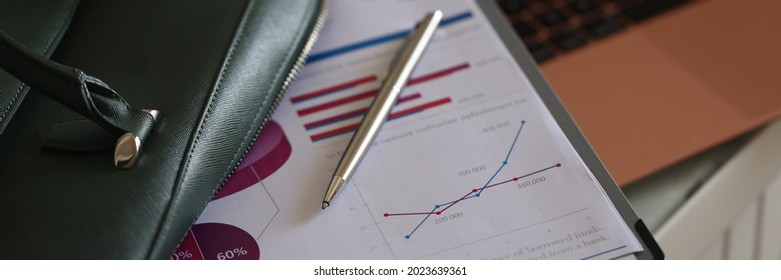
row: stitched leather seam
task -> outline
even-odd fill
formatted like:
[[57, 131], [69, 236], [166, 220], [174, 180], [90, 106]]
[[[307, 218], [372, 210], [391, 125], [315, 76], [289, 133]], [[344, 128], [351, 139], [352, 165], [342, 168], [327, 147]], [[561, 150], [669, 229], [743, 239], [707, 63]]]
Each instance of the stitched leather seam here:
[[[219, 91], [219, 87], [222, 81], [225, 72], [229, 67], [233, 53], [244, 32], [244, 28], [254, 9], [255, 1], [250, 0], [251, 4], [248, 7], [249, 11], [240, 24], [240, 30], [235, 40], [232, 44], [227, 58], [225, 66], [222, 70], [215, 87], [215, 93]], [[193, 154], [197, 147], [200, 136], [203, 132], [203, 128], [208, 120], [213, 104], [212, 102], [217, 94], [214, 94], [210, 100], [210, 104], [205, 115], [204, 120], [199, 128], [191, 150], [181, 177], [183, 181], [189, 170], [191, 160]], [[233, 156], [231, 164], [220, 178], [225, 178], [229, 172], [233, 169], [234, 165], [242, 151], [239, 147]], [[275, 88], [269, 88], [269, 92], [265, 95], [266, 97], [259, 108], [265, 107], [268, 102], [273, 99], [276, 92]], [[284, 60], [275, 69], [281, 69], [282, 64], [290, 59], [294, 54], [295, 48], [290, 48], [287, 53]], [[244, 146], [252, 138], [253, 130], [249, 129], [246, 133], [241, 146]], [[308, 29], [306, 24], [302, 24], [296, 34], [294, 38], [298, 39]], [[252, 123], [256, 122], [263, 116], [262, 109], [259, 109]], [[279, 80], [280, 76], [287, 72], [281, 70], [276, 73], [274, 80]], [[165, 224], [168, 216], [166, 215], [160, 224]], [[201, 212], [208, 204], [207, 200], [201, 208]], [[169, 205], [168, 214], [175, 205]], [[157, 238], [155, 238], [155, 243], [152, 248], [157, 246]], [[179, 241], [179, 245], [185, 237], [184, 235]], [[215, 195], [217, 190], [212, 192], [211, 196]], [[159, 237], [161, 231], [159, 230], [156, 237]], [[181, 180], [177, 185], [177, 191]], [[321, 1], [320, 5], [324, 5]]]
[[[7, 107], [0, 116], [0, 122], [2, 122], [5, 117], [10, 114], [11, 107], [12, 109], [15, 103], [17, 103], [18, 99], [21, 95], [21, 92], [24, 90], [25, 84], [21, 82], [10, 102]], [[58, 34], [61, 34], [66, 25], [67, 24], [60, 24], [60, 29], [55, 33], [51, 35], [45, 48], [39, 55], [44, 55], [51, 47], [54, 41]], [[62, 22], [71, 13], [62, 13], [60, 17], [56, 22]], [[77, 1], [71, 2], [69, 11], [72, 11], [74, 6]]]
[[[215, 88], [210, 97], [208, 103], [203, 119], [200, 124], [197, 131], [191, 147], [189, 149], [187, 159], [184, 164], [184, 168], [178, 182], [176, 182], [172, 191], [172, 197], [176, 197], [183, 181], [186, 177], [188, 173], [193, 154], [199, 145], [200, 139], [205, 127], [208, 122], [215, 104], [215, 100], [219, 93], [221, 84], [223, 80], [225, 73], [231, 64], [234, 52], [243, 36], [247, 21], [254, 10], [255, 0], [249, 0], [249, 4], [245, 7], [243, 16], [239, 24], [239, 28], [226, 56], [223, 68], [222, 68], [215, 84]], [[155, 236], [154, 241], [147, 254], [147, 259], [151, 256], [153, 249], [157, 247], [160, 235], [162, 231], [162, 226], [168, 222], [168, 213], [172, 212], [175, 206], [171, 199], [164, 215], [159, 225]]]
[[[272, 88], [270, 87], [265, 99], [262, 103], [253, 121], [254, 124], [261, 118], [263, 117], [262, 110], [269, 102], [275, 98], [275, 95], [279, 89]], [[290, 61], [295, 54], [294, 52], [297, 48], [290, 48], [285, 56], [285, 60], [281, 61], [274, 69], [280, 69], [276, 74], [274, 80], [275, 81], [279, 80], [288, 71], [282, 71], [282, 64], [286, 61]], [[223, 174], [220, 178], [225, 178], [232, 169], [233, 171], [234, 162], [238, 161], [243, 150], [240, 146], [233, 156], [232, 164]], [[243, 146], [252, 139], [256, 131], [249, 129], [246, 133], [241, 146]], [[308, 25], [302, 24], [294, 37], [294, 40], [298, 40], [307, 29]], [[262, 127], [259, 127], [260, 130]]]
[[2, 122], [4, 118], [5, 118], [7, 114], [10, 115], [10, 111], [11, 109], [14, 105], [21, 94], [22, 90], [24, 89], [25, 85], [24, 83], [19, 82], [19, 86], [18, 86], [16, 91], [10, 102], [3, 111], [0, 115], [0, 122]]

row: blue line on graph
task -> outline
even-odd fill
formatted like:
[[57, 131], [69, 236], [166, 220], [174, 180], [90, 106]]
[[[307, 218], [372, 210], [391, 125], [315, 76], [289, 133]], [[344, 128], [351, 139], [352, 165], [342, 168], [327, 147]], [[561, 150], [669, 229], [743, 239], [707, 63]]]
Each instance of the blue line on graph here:
[[[405, 30], [399, 31], [379, 36], [354, 43], [333, 49], [324, 51], [310, 55], [306, 63], [311, 63], [329, 58], [353, 51], [392, 41], [404, 38], [411, 32], [410, 28]], [[471, 18], [472, 12], [466, 11], [443, 19], [440, 23], [440, 27], [449, 25], [456, 22], [466, 19]]]
[[405, 238], [409, 239], [426, 220], [433, 214], [434, 214], [439, 207], [447, 205], [451, 205], [464, 200], [472, 198], [479, 197], [481, 192], [488, 187], [488, 186], [494, 179], [497, 175], [507, 164], [511, 153], [514, 148], [519, 136], [525, 125], [526, 121], [522, 120], [520, 126], [510, 147], [506, 157], [502, 163], [502, 164], [488, 181], [484, 185], [479, 192], [473, 195], [463, 197], [457, 200], [441, 204], [435, 205], [434, 209], [427, 214], [422, 220]]
[[480, 195], [486, 188], [494, 179], [504, 166], [507, 165], [510, 156], [514, 148], [514, 147], [518, 140], [518, 138], [526, 122], [527, 121], [523, 120], [519, 129], [516, 134], [514, 139], [509, 149], [506, 157], [502, 164], [491, 178], [486, 183], [479, 191], [475, 196], [479, 197]]
[[475, 195], [471, 195], [461, 199], [455, 200], [445, 203], [440, 204], [440, 206], [445, 206], [461, 201], [469, 199], [479, 197]]
[[414, 232], [416, 232], [419, 227], [434, 213], [436, 209], [440, 207], [440, 205], [436, 205], [422, 220], [409, 234], [404, 237], [407, 239], [409, 239]]

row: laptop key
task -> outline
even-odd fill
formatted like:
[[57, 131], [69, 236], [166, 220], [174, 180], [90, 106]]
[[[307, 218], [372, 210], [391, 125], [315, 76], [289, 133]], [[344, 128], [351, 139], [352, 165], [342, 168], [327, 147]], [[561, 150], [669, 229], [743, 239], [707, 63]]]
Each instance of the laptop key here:
[[570, 4], [569, 2], [570, 7], [578, 13], [582, 14], [590, 11], [595, 9], [599, 7], [598, 5], [593, 2], [595, 1], [589, 0], [570, 0]]
[[512, 24], [517, 34], [522, 38], [532, 34], [536, 33], [536, 30], [529, 25], [528, 23], [521, 21]]
[[618, 5], [627, 16], [633, 20], [637, 21], [641, 21], [662, 13], [690, 1], [684, 0], [620, 0], [616, 1]]
[[[585, 45], [589, 41], [603, 38], [626, 29], [631, 24], [658, 15], [692, 1], [688, 0], [494, 0], [499, 4], [509, 20], [513, 22], [513, 27], [520, 38], [532, 41], [526, 46], [537, 62], [542, 62], [550, 59], [560, 52], [567, 52]], [[543, 38], [547, 37], [548, 41], [538, 41], [538, 37]], [[531, 12], [534, 18], [527, 18]]]
[[527, 45], [527, 48], [534, 58], [536, 62], [540, 63], [541, 62], [549, 59], [553, 57], [554, 55], [551, 51], [546, 48], [542, 43], [535, 43]]
[[613, 15], [606, 14], [592, 22], [586, 23], [582, 26], [596, 38], [601, 38], [616, 32], [624, 28], [625, 24]]
[[565, 51], [569, 51], [581, 46], [585, 45], [586, 42], [584, 38], [583, 38], [572, 30], [567, 30], [557, 34], [550, 37], [551, 41], [553, 41], [561, 50]]
[[568, 19], [559, 11], [557, 10], [550, 10], [537, 15], [537, 19], [545, 25], [548, 26], [552, 26], [556, 24], [564, 21]]
[[500, 6], [505, 13], [508, 14], [512, 14], [523, 10], [527, 8], [527, 5], [521, 0], [508, 0], [500, 2]]

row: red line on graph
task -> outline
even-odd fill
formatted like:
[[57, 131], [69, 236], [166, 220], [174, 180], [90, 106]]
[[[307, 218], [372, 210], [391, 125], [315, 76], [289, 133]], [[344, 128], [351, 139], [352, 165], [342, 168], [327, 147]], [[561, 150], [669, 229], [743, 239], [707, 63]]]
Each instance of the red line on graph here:
[[561, 163], [557, 163], [557, 164], [537, 171], [530, 173], [524, 175], [519, 177], [515, 177], [511, 179], [487, 186], [482, 189], [486, 189], [494, 187], [503, 184], [513, 181], [517, 181], [520, 179], [537, 174], [538, 173], [546, 171], [555, 167], [561, 167]]
[[472, 194], [477, 192], [479, 190], [477, 189], [472, 189], [471, 191], [463, 196], [459, 199], [452, 203], [442, 210], [434, 212], [437, 214], [435, 215], [439, 215], [441, 214], [445, 211], [458, 203], [462, 201], [467, 197]]
[[414, 215], [427, 215], [432, 213], [430, 212], [419, 212], [415, 213], [397, 213], [393, 214], [385, 213], [384, 216], [386, 217], [393, 216], [397, 216]]
[[[375, 96], [379, 89], [374, 89], [369, 91], [333, 101], [296, 111], [299, 116], [303, 116], [325, 110], [335, 107]], [[413, 78], [408, 81], [407, 86], [411, 86], [436, 79], [470, 67], [469, 63], [464, 63], [452, 67], [418, 77]]]
[[400, 104], [413, 100], [423, 97], [422, 96], [420, 93], [415, 93], [406, 96], [402, 96], [396, 101], [396, 105]]
[[[349, 118], [365, 114], [368, 111], [369, 107], [365, 107], [360, 109], [359, 109], [337, 115], [320, 120], [308, 123], [303, 126], [307, 129], [309, 129], [327, 124]], [[416, 93], [407, 96], [403, 96], [398, 99], [396, 105], [401, 104], [416, 99], [421, 98], [421, 93]]]
[[371, 82], [376, 80], [378, 78], [374, 75], [371, 75], [354, 80], [315, 91], [308, 93], [296, 96], [291, 98], [291, 102], [295, 103], [310, 99], [324, 95], [347, 88], [365, 83]]
[[[440, 215], [454, 205], [468, 198], [473, 194], [481, 190], [479, 189], [472, 189], [470, 192], [463, 196], [459, 199], [450, 203], [447, 207], [441, 210], [437, 211], [436, 209], [431, 211], [425, 212], [394, 213], [384, 213], [383, 217], [397, 216], [420, 215], [429, 215], [433, 214]], [[557, 164], [523, 175], [494, 184], [483, 187], [483, 189], [486, 189], [511, 182], [543, 172], [556, 167], [561, 167], [561, 163], [557, 163]]]
[[342, 105], [360, 100], [369, 98], [374, 97], [377, 93], [377, 88], [369, 91], [357, 94], [340, 99], [318, 105], [297, 111], [299, 116], [303, 116], [325, 110]]
[[[445, 104], [452, 102], [448, 96], [444, 98], [427, 103], [414, 107], [390, 114], [387, 119], [392, 119], [406, 116], [407, 115], [437, 106]], [[360, 123], [353, 124], [342, 127], [332, 130], [312, 135], [310, 138], [313, 142], [319, 140], [333, 136], [351, 131], [357, 129]]]

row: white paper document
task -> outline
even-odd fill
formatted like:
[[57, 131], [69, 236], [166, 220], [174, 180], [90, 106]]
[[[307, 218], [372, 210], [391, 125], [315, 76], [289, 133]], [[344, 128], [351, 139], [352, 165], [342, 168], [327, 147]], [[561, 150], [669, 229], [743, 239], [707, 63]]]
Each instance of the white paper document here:
[[[244, 162], [208, 206], [174, 255], [174, 259], [596, 259], [610, 259], [643, 250], [588, 168], [586, 167], [477, 5], [468, 0], [388, 1], [354, 0], [332, 0], [329, 4], [330, 15], [304, 69], [289, 90]], [[416, 22], [432, 9], [440, 9], [446, 15], [381, 132], [356, 173], [327, 209], [321, 210], [322, 199], [341, 154], [376, 93], [391, 58]]]

